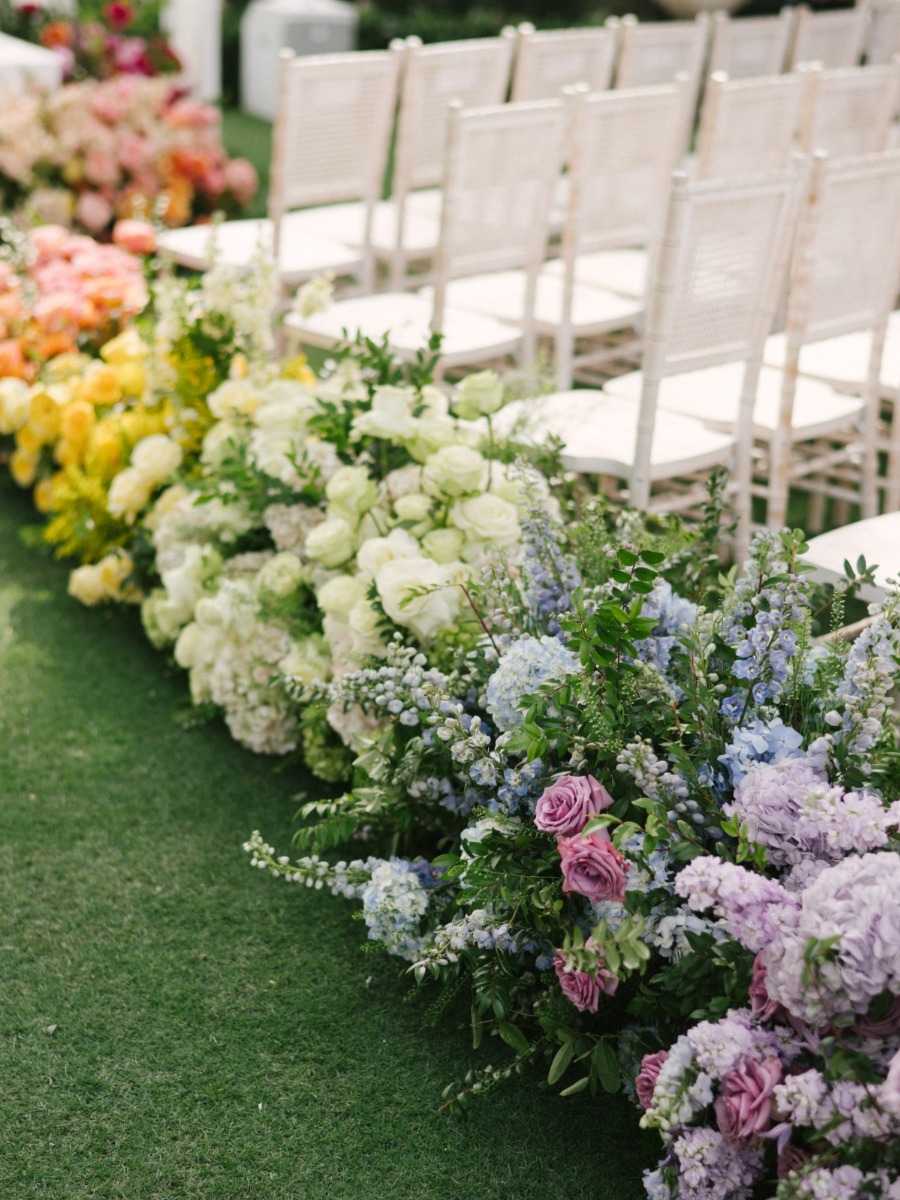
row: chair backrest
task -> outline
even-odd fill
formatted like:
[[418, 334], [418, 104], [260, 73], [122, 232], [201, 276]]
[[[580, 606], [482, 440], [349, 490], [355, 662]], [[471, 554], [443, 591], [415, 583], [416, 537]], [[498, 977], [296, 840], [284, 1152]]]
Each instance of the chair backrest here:
[[395, 50], [299, 57], [287, 50], [281, 52], [278, 107], [273, 135], [273, 149], [268, 212], [277, 227], [283, 214], [293, 208], [355, 200], [374, 203], [381, 191], [398, 89], [401, 55]]
[[510, 98], [514, 102], [558, 98], [563, 88], [583, 83], [593, 91], [602, 91], [610, 87], [617, 46], [618, 22], [612, 18], [604, 27], [537, 31], [528, 22], [518, 26], [514, 71]]
[[684, 148], [689, 105], [692, 99], [691, 81], [682, 77], [667, 85], [593, 93], [576, 90], [567, 98], [572, 111], [569, 158], [570, 184], [567, 215], [563, 231], [563, 257], [653, 242], [665, 208], [672, 172], [679, 164]]
[[787, 173], [721, 182], [690, 181], [682, 172], [674, 177], [646, 313], [638, 435], [631, 489], [631, 503], [645, 505], [650, 485], [650, 457], [659, 386], [665, 376], [735, 361], [746, 363], [737, 435], [736, 466], [741, 494], [739, 509], [743, 523], [748, 519], [749, 471], [753, 405], [763, 346], [782, 292], [803, 177], [797, 168]]
[[716, 72], [707, 80], [696, 144], [695, 179], [738, 178], [750, 174], [785, 171], [789, 168], [795, 151], [806, 110], [807, 82], [803, 74], [774, 75], [752, 79], [730, 80], [724, 73]]
[[889, 317], [900, 281], [900, 150], [835, 161], [816, 154], [806, 201], [802, 210], [791, 267], [786, 326], [790, 359], [792, 347], [861, 330], [872, 330]]
[[809, 83], [807, 92], [806, 111], [801, 132], [801, 148], [809, 152], [822, 151], [834, 158], [849, 157], [878, 152], [888, 147], [893, 119], [900, 99], [900, 65], [892, 63], [878, 66], [822, 70], [813, 65], [807, 69]]
[[876, 0], [870, 9], [870, 17], [865, 52], [865, 61], [867, 65], [875, 65], [887, 63], [896, 55], [900, 55], [900, 2], [896, 0]]
[[793, 23], [793, 8], [786, 7], [776, 16], [754, 17], [732, 19], [722, 9], [714, 12], [712, 18], [712, 39], [707, 69], [708, 73], [725, 72], [732, 79], [763, 77], [778, 74], [783, 70], [789, 47]]
[[860, 4], [853, 8], [813, 12], [805, 5], [798, 5], [796, 11], [793, 43], [788, 58], [787, 69], [791, 70], [801, 63], [820, 62], [826, 68], [856, 66], [860, 63], [866, 42], [869, 13], [867, 5]]
[[543, 260], [548, 235], [551, 194], [563, 162], [565, 110], [561, 99], [465, 109], [454, 103], [449, 113], [440, 242], [436, 256], [435, 327], [440, 328], [445, 284], [453, 278], [506, 269], [525, 268], [532, 294], [538, 267]]
[[686, 73], [692, 78], [700, 79], [706, 54], [709, 24], [708, 15], [702, 12], [694, 21], [642, 22], [630, 14], [621, 18], [619, 30], [619, 52], [615, 75], [615, 87], [638, 87], [670, 82], [678, 73]]
[[399, 201], [412, 189], [438, 186], [442, 181], [446, 144], [448, 105], [454, 100], [466, 107], [500, 104], [506, 99], [515, 42], [515, 36], [501, 35], [500, 37], [424, 45], [416, 38], [407, 38], [395, 152], [393, 195]]

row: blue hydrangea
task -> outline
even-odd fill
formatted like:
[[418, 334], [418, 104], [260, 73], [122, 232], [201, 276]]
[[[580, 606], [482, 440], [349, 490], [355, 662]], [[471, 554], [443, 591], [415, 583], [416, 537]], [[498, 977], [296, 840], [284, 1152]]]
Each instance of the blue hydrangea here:
[[561, 680], [580, 671], [579, 659], [553, 636], [537, 638], [525, 636], [503, 653], [486, 689], [486, 706], [501, 731], [505, 732], [521, 725], [523, 720], [522, 708], [525, 697], [535, 694], [544, 684]]
[[797, 730], [785, 725], [780, 717], [767, 721], [754, 717], [752, 724], [732, 730], [733, 739], [719, 759], [726, 767], [732, 786], [736, 786], [743, 778], [750, 766], [755, 763], [776, 763], [788, 758], [803, 756], [802, 743], [804, 738]]

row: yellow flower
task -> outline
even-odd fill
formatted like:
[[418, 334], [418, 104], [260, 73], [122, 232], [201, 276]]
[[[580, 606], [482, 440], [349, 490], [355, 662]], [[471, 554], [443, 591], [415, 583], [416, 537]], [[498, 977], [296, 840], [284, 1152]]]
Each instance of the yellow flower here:
[[139, 362], [131, 361], [116, 364], [116, 368], [123, 392], [127, 396], [136, 398], [143, 394], [146, 384], [146, 372]]
[[51, 478], [46, 477], [39, 480], [35, 486], [33, 493], [33, 498], [35, 505], [39, 512], [46, 513], [52, 510], [54, 497], [54, 487]]
[[21, 449], [17, 449], [10, 457], [10, 470], [15, 483], [21, 487], [28, 487], [33, 484], [37, 472], [38, 458]]
[[86, 399], [80, 398], [69, 402], [62, 410], [60, 420], [60, 432], [63, 439], [78, 445], [85, 441], [96, 423], [96, 414], [92, 405]]
[[108, 364], [119, 366], [125, 364], [139, 363], [145, 359], [148, 353], [148, 348], [135, 329], [129, 329], [107, 342], [100, 350], [100, 356]]
[[110, 407], [121, 400], [123, 391], [118, 372], [114, 367], [98, 364], [82, 380], [78, 393], [81, 398], [96, 406]]
[[84, 459], [86, 469], [91, 472], [98, 472], [108, 479], [119, 470], [124, 460], [124, 450], [122, 436], [114, 424], [107, 422], [100, 422], [91, 433], [87, 446]]
[[17, 448], [29, 457], [38, 458], [43, 444], [42, 440], [28, 424], [17, 431], [15, 438]]
[[307, 386], [313, 386], [316, 382], [315, 374], [309, 365], [305, 355], [298, 355], [285, 361], [282, 366], [281, 377], [287, 379], [295, 380]]
[[59, 434], [61, 410], [57, 398], [52, 394], [51, 389], [39, 391], [32, 395], [29, 405], [28, 427], [34, 436], [43, 444], [49, 444], [55, 441]]
[[63, 467], [71, 467], [80, 465], [84, 452], [84, 444], [63, 439], [56, 443], [54, 451], [54, 460]]
[[73, 376], [81, 376], [89, 366], [92, 360], [86, 355], [78, 353], [66, 353], [55, 356], [42, 368], [42, 377], [45, 381], [53, 383], [61, 383], [71, 380]]

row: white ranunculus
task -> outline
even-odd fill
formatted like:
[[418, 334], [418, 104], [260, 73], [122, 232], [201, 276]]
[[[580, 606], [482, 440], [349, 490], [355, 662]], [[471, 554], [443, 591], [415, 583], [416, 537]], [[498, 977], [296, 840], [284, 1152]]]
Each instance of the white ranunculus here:
[[302, 563], [297, 556], [289, 552], [282, 552], [277, 554], [262, 567], [257, 577], [257, 588], [260, 593], [279, 598], [286, 598], [294, 592], [303, 580], [304, 574]]
[[365, 467], [342, 466], [328, 480], [325, 491], [329, 505], [345, 513], [355, 514], [357, 517], [372, 507], [375, 502], [377, 494], [377, 486]]
[[340, 517], [333, 517], [312, 528], [306, 538], [305, 549], [306, 555], [326, 567], [337, 567], [352, 557], [356, 549], [356, 532], [347, 521]]
[[247, 380], [229, 380], [224, 382], [209, 395], [207, 401], [210, 412], [218, 419], [224, 419], [238, 415], [252, 417], [259, 406], [261, 398], [256, 388]]
[[465, 540], [464, 536], [460, 530], [453, 528], [442, 528], [432, 530], [423, 537], [422, 546], [426, 553], [438, 563], [446, 564], [457, 560], [460, 556]]
[[129, 524], [133, 523], [141, 509], [149, 503], [152, 491], [152, 483], [148, 482], [141, 472], [136, 467], [128, 467], [115, 476], [111, 483], [107, 499], [107, 508], [111, 516], [123, 519]]
[[317, 593], [318, 606], [325, 614], [339, 621], [346, 622], [354, 604], [365, 596], [368, 585], [360, 578], [354, 575], [340, 574], [331, 578], [320, 587]]
[[459, 417], [468, 420], [473, 420], [496, 412], [503, 404], [503, 385], [497, 373], [492, 370], [485, 370], [468, 375], [460, 384], [457, 390], [454, 402], [454, 410]]
[[386, 387], [375, 388], [370, 411], [357, 414], [351, 425], [351, 434], [355, 437], [367, 436], [401, 441], [414, 435], [416, 424], [412, 414], [417, 401], [416, 393], [412, 388]]
[[[376, 577], [376, 586], [385, 612], [397, 624], [408, 628], [421, 640], [428, 641], [442, 630], [452, 628], [459, 616], [462, 594], [457, 586], [448, 583], [452, 573], [450, 568], [427, 558], [393, 559], [381, 567]], [[417, 594], [419, 588], [427, 590]]]
[[0, 378], [0, 434], [7, 435], [15, 433], [27, 423], [29, 414], [30, 390], [28, 386], [23, 380], [12, 377]]
[[131, 456], [131, 464], [151, 487], [161, 483], [174, 473], [181, 464], [183, 457], [182, 448], [176, 441], [164, 434], [154, 434], [140, 440], [135, 446]]
[[423, 473], [423, 488], [432, 495], [459, 497], [480, 491], [484, 484], [487, 468], [485, 459], [478, 451], [459, 445], [451, 445], [439, 450], [426, 461]]
[[384, 619], [364, 597], [356, 603], [350, 612], [348, 623], [351, 653], [359, 660], [369, 656], [383, 658], [386, 651], [386, 644], [379, 623]]
[[451, 507], [449, 515], [450, 524], [461, 531], [471, 541], [484, 541], [501, 548], [509, 547], [520, 541], [521, 533], [517, 509], [515, 505], [491, 493], [486, 493], [457, 500]]
[[421, 556], [421, 549], [419, 543], [406, 530], [394, 529], [388, 536], [368, 539], [361, 545], [357, 555], [357, 569], [360, 577], [365, 580], [372, 580], [385, 564], [399, 558], [416, 558]]

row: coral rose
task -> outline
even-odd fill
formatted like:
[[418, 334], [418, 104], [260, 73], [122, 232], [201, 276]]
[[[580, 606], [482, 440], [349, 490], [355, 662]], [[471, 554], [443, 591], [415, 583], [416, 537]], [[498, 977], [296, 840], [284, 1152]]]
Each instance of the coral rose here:
[[768, 1129], [771, 1123], [772, 1093], [782, 1077], [782, 1064], [777, 1057], [768, 1057], [762, 1064], [748, 1058], [723, 1078], [720, 1096], [714, 1101], [714, 1109], [719, 1130], [728, 1142], [746, 1142]]
[[604, 787], [592, 776], [567, 776], [562, 777], [546, 789], [537, 802], [534, 820], [536, 827], [541, 831], [563, 836], [579, 833], [590, 818], [612, 805], [613, 799]]
[[156, 248], [157, 241], [155, 229], [150, 222], [134, 218], [126, 218], [118, 221], [113, 228], [112, 237], [115, 244], [123, 249], [135, 254], [143, 255], [152, 253]]
[[629, 864], [614, 846], [606, 830], [598, 830], [587, 835], [558, 839], [558, 846], [564, 883], [563, 890], [567, 893], [574, 892], [594, 901], [610, 900], [624, 902]]

